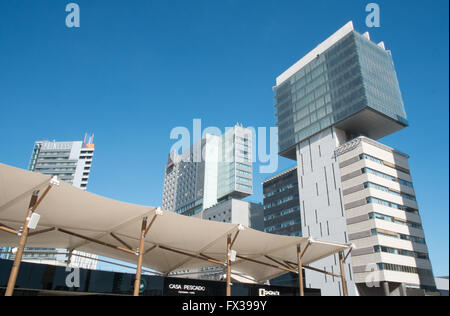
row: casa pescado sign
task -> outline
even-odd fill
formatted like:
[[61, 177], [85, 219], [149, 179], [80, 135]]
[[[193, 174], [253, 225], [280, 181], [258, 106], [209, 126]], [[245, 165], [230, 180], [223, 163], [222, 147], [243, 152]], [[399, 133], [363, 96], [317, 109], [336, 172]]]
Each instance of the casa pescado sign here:
[[178, 291], [179, 294], [190, 294], [194, 295], [198, 293], [195, 292], [204, 292], [206, 291], [206, 287], [201, 285], [181, 284], [171, 283], [173, 284], [169, 284], [168, 288], [171, 290], [175, 290]]

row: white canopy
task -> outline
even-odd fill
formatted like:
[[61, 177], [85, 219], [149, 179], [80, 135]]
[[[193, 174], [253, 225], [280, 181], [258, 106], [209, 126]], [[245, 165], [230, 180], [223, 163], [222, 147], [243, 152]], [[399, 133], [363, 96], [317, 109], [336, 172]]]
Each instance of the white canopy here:
[[[109, 199], [76, 188], [62, 181], [60, 186], [53, 186], [36, 211], [41, 217], [37, 228], [30, 233], [26, 246], [33, 247], [73, 249], [133, 263], [137, 261], [136, 255], [122, 251], [81, 238], [81, 236], [124, 248], [130, 247], [133, 252], [138, 249], [143, 217], [148, 217], [148, 223], [155, 219], [146, 237], [143, 261], [144, 266], [162, 273], [166, 273], [215, 265], [203, 259], [208, 258], [224, 263], [227, 253], [227, 235], [232, 234], [233, 238], [238, 234], [232, 249], [236, 251], [238, 258], [232, 264], [233, 270], [250, 276], [261, 282], [287, 272], [276, 267], [276, 261], [288, 266], [285, 262], [297, 263], [297, 244], [303, 249], [311, 242], [302, 260], [304, 266], [349, 248], [349, 245], [314, 241], [301, 237], [292, 237], [269, 234], [247, 228], [240, 230], [240, 225], [201, 220], [166, 211], [157, 216], [157, 208], [130, 204]], [[51, 177], [0, 164], [0, 225], [17, 230], [23, 225], [33, 191], [40, 190], [41, 194], [49, 184]], [[16, 235], [0, 230], [0, 246], [17, 247], [19, 239]], [[202, 260], [188, 255], [201, 256]]]

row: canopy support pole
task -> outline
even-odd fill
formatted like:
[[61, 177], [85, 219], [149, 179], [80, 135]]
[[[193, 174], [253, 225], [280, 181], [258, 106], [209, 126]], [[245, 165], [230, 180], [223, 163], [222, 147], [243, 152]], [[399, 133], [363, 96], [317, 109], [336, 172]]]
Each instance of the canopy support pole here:
[[72, 258], [74, 249], [70, 249], [68, 254], [67, 265], [68, 266], [70, 266], [72, 262]]
[[132, 250], [132, 247], [127, 243], [120, 238], [116, 235], [114, 233], [110, 233], [111, 237], [112, 237], [124, 246], [130, 250]]
[[[303, 268], [302, 257], [303, 255], [301, 251], [301, 246], [299, 245], [297, 245], [297, 259], [298, 271], [299, 289], [299, 296], [303, 297], [304, 295], [304, 287], [303, 272]], [[305, 249], [306, 252], [307, 248], [307, 246]]]
[[29, 233], [28, 236], [29, 237], [30, 237], [41, 234], [49, 232], [56, 230], [56, 228], [54, 227], [46, 229], [45, 229], [38, 231]]
[[[230, 233], [227, 237], [227, 249], [226, 268], [226, 272], [227, 270], [226, 277], [226, 295], [227, 297], [231, 296], [231, 262], [230, 260], [232, 243], [231, 239], [231, 235]], [[236, 237], [239, 232], [239, 230], [236, 235]]]
[[290, 269], [283, 267], [281, 267], [276, 265], [270, 264], [260, 261], [254, 259], [248, 258], [241, 256], [237, 255], [236, 257], [245, 261], [247, 261], [263, 265], [274, 268], [284, 271], [293, 273], [297, 273], [298, 272], [294, 269]]
[[19, 232], [15, 230], [4, 225], [0, 223], [0, 231], [2, 231], [12, 234], [17, 235], [18, 233]]
[[[200, 255], [194, 255], [183, 251], [172, 249], [171, 248], [160, 245], [158, 245], [159, 248], [165, 250], [180, 254], [193, 258], [198, 259], [212, 263], [222, 266], [224, 266], [224, 263], [217, 260], [211, 259], [209, 259]], [[172, 269], [171, 271], [173, 271]]]
[[5, 294], [5, 296], [12, 296], [13, 294], [20, 266], [27, 240], [29, 230], [28, 225], [32, 215], [42, 201], [53, 186], [49, 185], [44, 192], [42, 196], [38, 200], [39, 191], [34, 191], [30, 201], [29, 207], [27, 213], [26, 219], [25, 219], [20, 238], [18, 248], [14, 262], [11, 271], [10, 276]]
[[352, 253], [353, 247], [351, 247], [348, 252], [344, 259], [343, 258], [344, 263], [345, 263], [347, 259], [350, 255]]
[[348, 292], [346, 279], [345, 272], [344, 261], [344, 257], [343, 252], [339, 252], [339, 258], [341, 275], [341, 279], [343, 294], [344, 296], [348, 296]]
[[284, 267], [288, 269], [293, 269], [290, 266], [275, 259], [267, 255], [264, 256], [264, 257], [279, 265]]
[[238, 230], [235, 235], [235, 236], [232, 241], [230, 245], [230, 249], [232, 249], [233, 246], [236, 241], [238, 236], [240, 232], [240, 230]]
[[142, 222], [142, 226], [141, 230], [139, 247], [138, 256], [138, 260], [136, 272], [136, 276], [134, 288], [134, 296], [139, 296], [140, 284], [141, 280], [142, 268], [143, 259], [145, 242], [145, 238], [147, 231], [148, 233], [147, 226], [147, 217], [144, 217]]
[[149, 227], [146, 227], [144, 234], [146, 236], [153, 225], [155, 221], [158, 216], [158, 214], [155, 214], [152, 219], [149, 225], [147, 226]]
[[[308, 266], [303, 265], [303, 269], [311, 270], [317, 272], [328, 275], [334, 277], [338, 278], [342, 277], [340, 275], [329, 272], [316, 268]], [[285, 263], [290, 265], [294, 265], [294, 263], [288, 261], [284, 261]]]
[[78, 238], [86, 240], [90, 242], [95, 243], [114, 249], [124, 252], [128, 253], [129, 254], [136, 255], [136, 253], [135, 251], [124, 248], [118, 246], [112, 245], [108, 243], [97, 240], [96, 239], [85, 236], [72, 232], [68, 231], [64, 229], [58, 228], [58, 231], [63, 233], [66, 234], [74, 236]]

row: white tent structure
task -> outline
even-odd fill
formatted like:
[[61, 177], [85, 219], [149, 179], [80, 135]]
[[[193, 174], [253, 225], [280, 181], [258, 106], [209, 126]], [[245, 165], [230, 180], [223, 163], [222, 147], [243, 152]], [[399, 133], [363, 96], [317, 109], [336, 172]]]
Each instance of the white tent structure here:
[[[314, 270], [345, 279], [344, 270], [338, 275], [312, 268], [307, 265], [339, 252], [342, 267], [347, 257], [343, 255], [345, 250], [351, 251], [351, 245], [322, 242], [300, 237], [292, 237], [269, 234], [238, 225], [203, 220], [163, 211], [157, 208], [130, 204], [113, 200], [80, 190], [66, 183], [56, 181], [49, 176], [31, 172], [0, 164], [0, 246], [19, 247], [6, 294], [12, 295], [24, 247], [63, 248], [91, 253], [139, 265], [136, 273], [135, 295], [138, 295], [142, 266], [166, 274], [177, 271], [217, 265], [225, 267], [227, 271], [227, 295], [230, 294], [231, 265], [234, 271], [250, 276], [260, 283], [285, 273], [292, 272], [297, 273], [305, 268]], [[302, 272], [299, 276], [300, 293], [303, 294]], [[345, 282], [342, 283], [346, 294]]]

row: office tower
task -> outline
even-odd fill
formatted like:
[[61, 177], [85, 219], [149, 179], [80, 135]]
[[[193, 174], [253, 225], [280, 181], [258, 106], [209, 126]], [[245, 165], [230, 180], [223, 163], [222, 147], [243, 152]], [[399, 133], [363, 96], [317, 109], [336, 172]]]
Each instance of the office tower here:
[[[310, 236], [317, 239], [341, 242], [351, 242], [351, 236], [357, 245], [363, 243], [351, 233], [355, 230], [346, 224], [352, 212], [345, 200], [351, 197], [344, 194], [344, 183], [337, 153], [337, 149], [360, 136], [376, 140], [400, 130], [409, 125], [407, 119], [391, 53], [385, 47], [383, 42], [377, 44], [372, 41], [368, 33], [362, 35], [354, 30], [352, 22], [350, 22], [310, 52], [277, 78], [275, 90], [277, 124], [279, 128], [280, 155], [297, 161], [297, 165], [301, 220], [303, 236]], [[332, 277], [325, 277], [311, 271], [306, 271], [306, 285], [321, 288], [324, 295], [342, 295], [340, 280]], [[360, 294], [370, 291], [363, 279], [360, 266], [352, 265], [352, 259], [360, 265], [361, 259], [349, 257], [345, 264], [349, 294], [354, 296], [357, 292], [355, 280]], [[411, 278], [404, 278], [403, 285], [427, 287], [427, 284], [417, 281], [418, 272], [411, 264], [408, 269], [395, 266], [395, 268], [406, 270], [405, 274]], [[333, 273], [339, 271], [339, 260], [335, 257], [318, 262], [315, 266]], [[392, 277], [392, 273], [381, 273], [380, 281], [394, 289], [401, 279]], [[409, 251], [408, 247], [400, 248], [397, 239], [384, 238], [382, 246], [394, 249]], [[374, 255], [372, 263], [386, 270], [386, 266], [379, 256]], [[367, 199], [368, 208], [376, 204], [373, 199]], [[375, 157], [379, 159], [389, 161], [395, 158]], [[379, 219], [369, 219], [366, 223], [373, 223]], [[420, 252], [424, 254], [423, 244], [420, 243]], [[384, 215], [391, 215], [387, 212], [380, 212]], [[412, 240], [413, 245], [418, 244]]]
[[268, 233], [291, 236], [302, 236], [299, 195], [298, 182], [297, 167], [293, 167], [268, 179], [263, 182], [264, 206], [264, 231]]
[[[253, 189], [252, 180], [252, 130], [237, 125], [229, 129], [221, 136], [206, 134], [204, 138], [197, 142], [188, 150], [178, 155], [171, 153], [166, 168], [164, 184], [162, 207], [163, 209], [187, 216], [193, 216], [207, 220], [239, 224], [263, 231], [263, 205], [252, 203], [240, 200], [252, 194]], [[170, 275], [188, 278], [215, 280], [222, 280], [224, 273], [223, 268], [210, 267], [193, 270], [179, 271]], [[233, 273], [233, 279], [246, 278]]]
[[[86, 134], [84, 141], [61, 142], [51, 141], [37, 141], [34, 146], [28, 170], [48, 175], [56, 176], [60, 179], [80, 189], [85, 190], [87, 186], [91, 169], [95, 147], [93, 141], [93, 135], [87, 140]], [[44, 248], [27, 248], [23, 261], [48, 264], [64, 265], [69, 259], [68, 250], [64, 249]], [[70, 261], [71, 266], [89, 269], [96, 269], [98, 256], [90, 254], [74, 251]]]
[[162, 204], [163, 209], [171, 211], [188, 216], [200, 216], [200, 212], [213, 206], [220, 202], [234, 198], [241, 199], [252, 194], [252, 135], [251, 130], [238, 126], [227, 130], [222, 136], [217, 136], [208, 134], [189, 149], [179, 155], [171, 153], [166, 168]]
[[49, 141], [36, 141], [30, 163], [29, 170], [40, 173], [49, 175], [58, 176], [59, 179], [71, 184], [76, 187], [85, 190], [87, 186], [93, 158], [95, 147], [93, 143], [93, 137], [92, 135], [86, 143], [86, 136], [84, 141], [63, 142]]
[[[336, 152], [338, 159], [348, 227], [349, 240], [357, 246], [353, 253], [353, 269], [356, 283], [361, 294], [378, 295], [393, 293], [400, 295], [406, 294], [405, 285], [414, 285], [426, 290], [435, 291], [435, 284], [424, 233], [415, 194], [408, 160], [410, 156], [365, 137], [359, 137], [339, 147]], [[367, 287], [366, 282], [380, 282], [380, 288]]]

